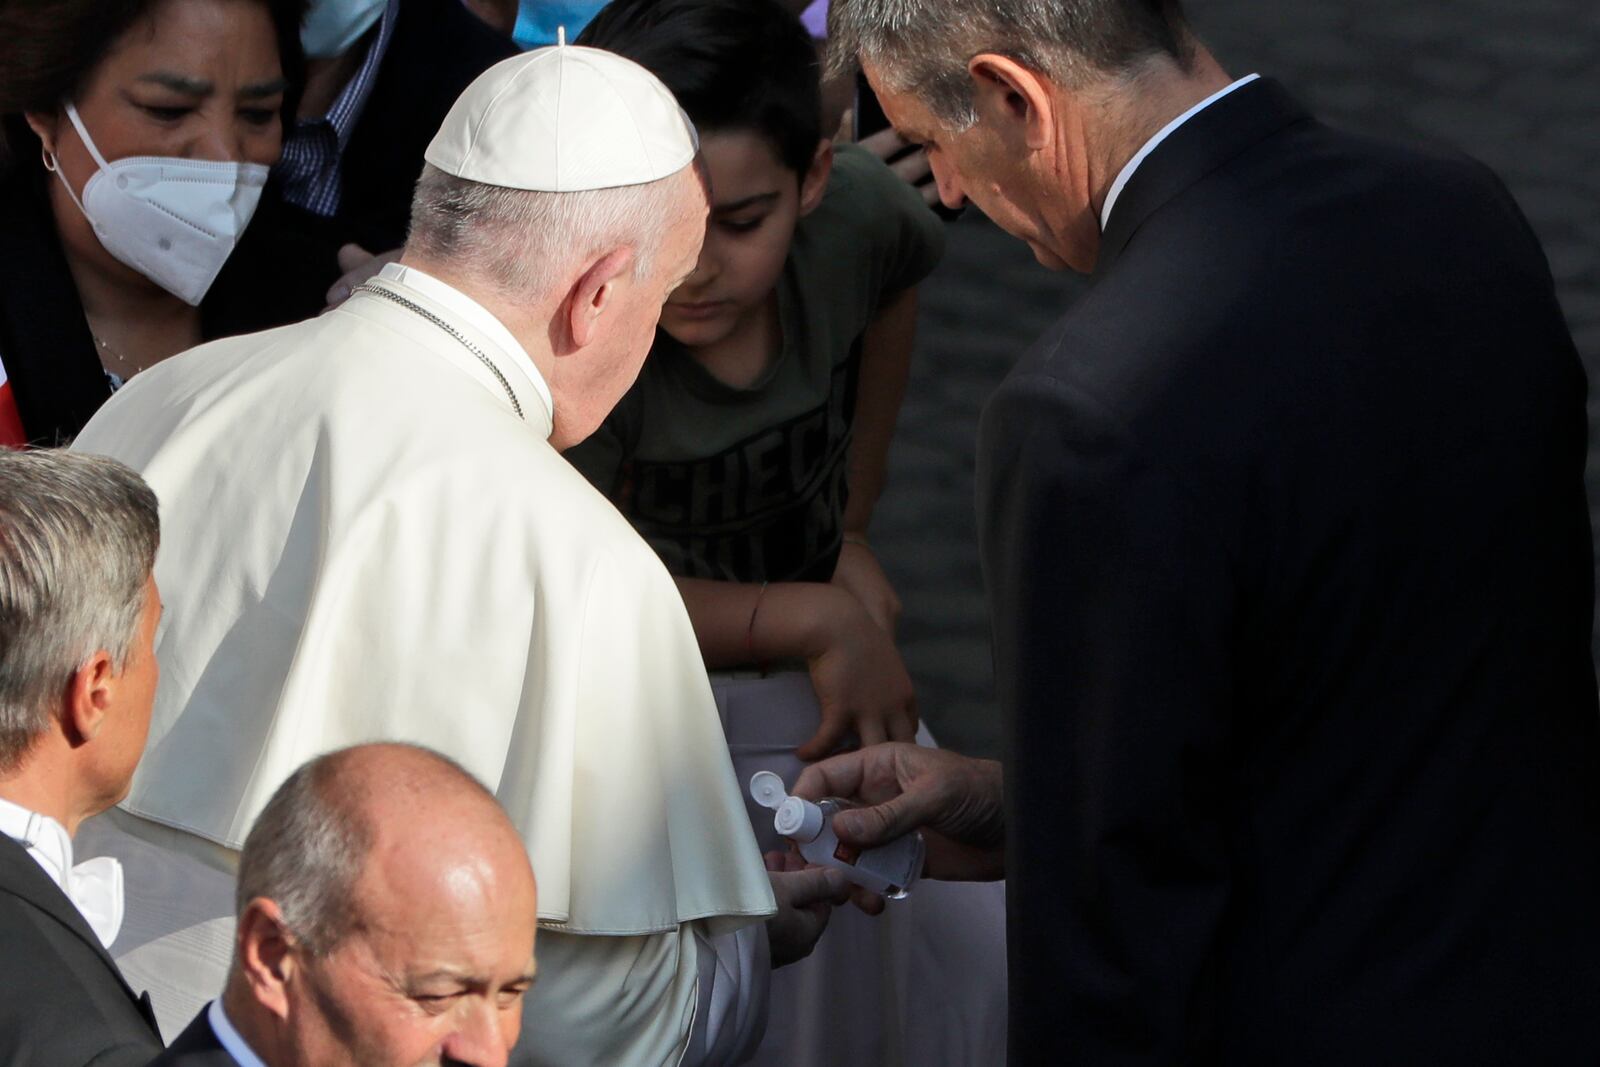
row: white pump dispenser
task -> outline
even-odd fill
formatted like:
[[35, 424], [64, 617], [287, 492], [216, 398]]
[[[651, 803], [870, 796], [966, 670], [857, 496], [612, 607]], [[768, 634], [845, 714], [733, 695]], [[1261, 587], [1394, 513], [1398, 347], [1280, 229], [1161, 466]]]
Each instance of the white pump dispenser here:
[[832, 819], [837, 812], [854, 805], [836, 798], [826, 798], [816, 803], [787, 794], [782, 778], [769, 771], [762, 771], [752, 776], [749, 786], [751, 796], [758, 804], [773, 811], [775, 832], [794, 841], [804, 859], [813, 864], [838, 868], [854, 883], [890, 899], [904, 898], [921, 873], [925, 855], [925, 844], [920, 834], [910, 834], [880, 847], [863, 851], [841, 842], [832, 828]]

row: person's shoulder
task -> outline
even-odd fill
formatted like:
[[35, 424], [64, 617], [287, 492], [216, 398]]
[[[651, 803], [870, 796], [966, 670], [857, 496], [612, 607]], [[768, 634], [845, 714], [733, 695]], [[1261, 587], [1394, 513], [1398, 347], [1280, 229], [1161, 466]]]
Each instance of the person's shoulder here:
[[835, 147], [833, 167], [826, 192], [816, 211], [803, 222], [815, 229], [828, 228], [847, 234], [866, 235], [885, 241], [908, 227], [923, 239], [942, 248], [943, 228], [941, 220], [928, 208], [914, 188], [895, 174], [884, 161], [857, 145], [843, 144]]
[[791, 251], [791, 266], [807, 284], [824, 284], [837, 293], [858, 293], [869, 312], [882, 294], [915, 285], [936, 267], [944, 252], [944, 224], [922, 201], [919, 194], [872, 154], [856, 145], [837, 145], [828, 187], [816, 209], [801, 219]]

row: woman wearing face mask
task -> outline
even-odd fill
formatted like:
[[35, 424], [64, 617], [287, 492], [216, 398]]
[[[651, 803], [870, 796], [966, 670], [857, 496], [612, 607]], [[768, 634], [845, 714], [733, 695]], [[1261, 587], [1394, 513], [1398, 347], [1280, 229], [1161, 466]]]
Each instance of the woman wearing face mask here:
[[115, 388], [142, 369], [209, 338], [265, 325], [251, 314], [250, 270], [222, 271], [253, 214], [270, 166], [279, 156], [285, 103], [303, 68], [297, 31], [305, 0], [0, 0], [0, 323], [0, 444], [55, 444], [74, 435]]

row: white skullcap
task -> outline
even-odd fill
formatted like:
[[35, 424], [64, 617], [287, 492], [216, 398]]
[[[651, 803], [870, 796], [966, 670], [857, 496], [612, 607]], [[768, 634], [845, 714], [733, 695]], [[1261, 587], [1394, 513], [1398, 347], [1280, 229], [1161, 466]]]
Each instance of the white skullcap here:
[[536, 50], [496, 63], [470, 84], [451, 109], [425, 153], [426, 162], [454, 176], [479, 183], [533, 191], [568, 192], [636, 185], [662, 179], [688, 166], [699, 149], [695, 129], [668, 89], [643, 67], [610, 52], [565, 44]]

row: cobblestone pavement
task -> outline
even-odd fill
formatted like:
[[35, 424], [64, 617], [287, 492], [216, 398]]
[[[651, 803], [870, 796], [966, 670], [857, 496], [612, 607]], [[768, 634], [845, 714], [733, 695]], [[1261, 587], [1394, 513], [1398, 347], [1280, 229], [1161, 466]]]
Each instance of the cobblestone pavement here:
[[[1346, 128], [1409, 140], [1451, 143], [1492, 165], [1507, 181], [1544, 243], [1575, 338], [1593, 380], [1600, 376], [1600, 4], [1592, 0], [1190, 0], [1188, 11], [1199, 34], [1234, 75], [1257, 71], [1280, 78], [1324, 120]], [[1025, 248], [971, 212], [951, 228], [948, 258], [923, 288], [918, 356], [891, 461], [891, 482], [874, 523], [874, 540], [906, 606], [899, 636], [925, 718], [943, 744], [976, 754], [993, 754], [997, 748], [987, 623], [975, 542], [973, 478], [977, 417], [984, 400], [1022, 350], [1064, 311], [1084, 282], [1038, 268]], [[1592, 443], [1589, 481], [1592, 510], [1600, 499], [1600, 466]]]

